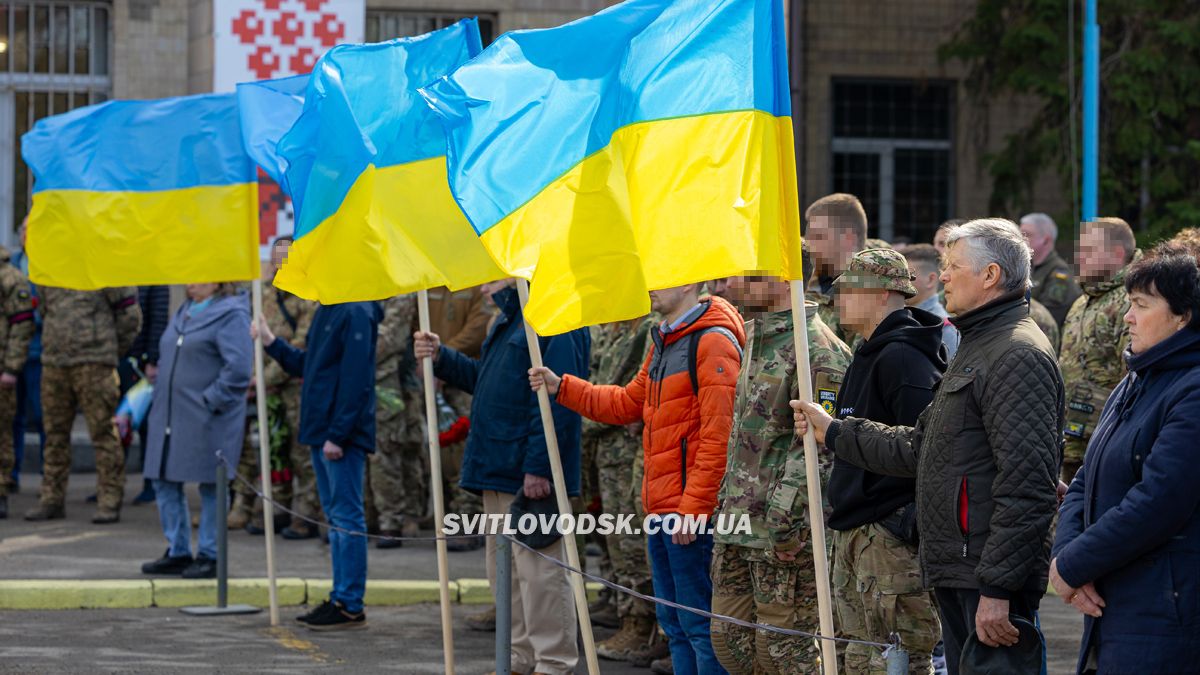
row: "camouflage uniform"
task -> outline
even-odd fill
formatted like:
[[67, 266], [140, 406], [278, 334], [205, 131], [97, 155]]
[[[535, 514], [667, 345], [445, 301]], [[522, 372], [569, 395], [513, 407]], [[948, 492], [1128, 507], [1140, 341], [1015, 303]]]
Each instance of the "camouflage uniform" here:
[[[444, 287], [428, 290], [431, 330], [441, 338], [442, 344], [472, 357], [478, 357], [495, 313], [492, 307], [478, 288], [452, 292]], [[460, 442], [443, 444], [441, 448], [443, 480], [448, 512], [468, 514], [482, 513], [482, 501], [480, 496], [460, 487], [459, 481], [465, 445], [465, 436]], [[469, 414], [471, 403], [470, 394], [443, 385], [443, 395], [447, 403], [463, 418]], [[418, 329], [414, 320], [413, 329]]]
[[119, 386], [116, 368], [120, 355], [127, 353], [140, 330], [141, 314], [135, 287], [110, 288], [96, 291], [79, 291], [43, 286], [39, 290], [40, 302], [39, 309], [43, 317], [43, 375], [41, 391], [46, 439], [40, 500], [43, 507], [62, 507], [71, 465], [71, 431], [77, 411], [82, 408], [94, 448], [97, 471], [97, 512], [111, 514], [119, 512], [124, 492], [125, 466], [124, 454], [112, 419], [118, 404]]
[[[793, 413], [788, 401], [798, 396], [791, 311], [763, 314], [747, 323], [747, 344], [736, 396], [727, 467], [719, 495], [717, 516], [727, 518], [750, 517], [751, 533], [716, 534], [711, 574], [713, 586], [712, 612], [746, 620], [815, 633], [819, 623], [813, 566], [803, 441], [794, 433]], [[720, 621], [712, 621], [713, 648], [721, 664], [732, 673], [820, 673], [820, 651], [815, 641], [750, 630]], [[813, 397], [829, 410], [838, 393], [852, 353], [821, 319], [815, 305], [806, 306]], [[828, 452], [821, 451], [821, 474], [827, 476], [833, 461]], [[783, 562], [776, 556], [781, 553], [795, 555], [794, 561]]]
[[1054, 250], [1041, 264], [1034, 266], [1031, 272], [1032, 290], [1032, 297], [1044, 306], [1052, 316], [1055, 323], [1060, 329], [1072, 305], [1082, 292], [1074, 278], [1071, 266]]
[[[11, 255], [5, 248], [0, 247], [0, 322], [0, 355], [3, 359], [3, 372], [15, 377], [23, 372], [29, 345], [35, 331], [34, 314], [34, 303], [27, 277], [10, 263]], [[7, 497], [9, 480], [15, 463], [13, 435], [9, 433], [0, 433], [0, 498]], [[0, 387], [0, 430], [12, 429], [16, 409], [17, 391], [14, 387]]]
[[1035, 299], [1030, 299], [1030, 316], [1046, 336], [1055, 352], [1059, 351], [1060, 343], [1060, 328], [1054, 317], [1049, 310]]
[[416, 361], [412, 354], [412, 325], [417, 312], [416, 294], [407, 294], [390, 298], [383, 303], [384, 315], [378, 331], [376, 359], [376, 451], [370, 458], [369, 483], [380, 531], [399, 535], [407, 522], [412, 529], [424, 513], [428, 502], [428, 486], [425, 436], [426, 424], [423, 390], [416, 374]]
[[[584, 452], [594, 457], [602, 509], [605, 513], [616, 514], [636, 513], [635, 502], [640, 500], [640, 487], [633, 484], [633, 461], [643, 452], [641, 434], [630, 433], [625, 427], [612, 426], [584, 419], [582, 437]], [[591, 329], [592, 339], [591, 365], [592, 381], [598, 384], [627, 384], [635, 377], [643, 362], [653, 321], [647, 317], [641, 320], [596, 326]], [[615, 582], [648, 595], [653, 595], [649, 565], [646, 556], [644, 535], [614, 534], [605, 537]], [[622, 593], [616, 595], [618, 617], [640, 617], [653, 621], [654, 609], [651, 604]]]
[[835, 287], [830, 285], [828, 292], [821, 290], [819, 280], [814, 280], [813, 285], [809, 287], [805, 294], [806, 301], [817, 304], [817, 311], [823, 323], [844, 343], [849, 344], [850, 340], [840, 323], [839, 317], [835, 305]]
[[1084, 295], [1076, 300], [1069, 313], [1063, 330], [1060, 363], [1066, 388], [1067, 409], [1062, 478], [1069, 483], [1083, 462], [1086, 447], [1109, 395], [1126, 373], [1126, 364], [1123, 355], [1130, 342], [1129, 330], [1123, 319], [1131, 304], [1124, 286], [1128, 265], [1107, 281], [1082, 283]]

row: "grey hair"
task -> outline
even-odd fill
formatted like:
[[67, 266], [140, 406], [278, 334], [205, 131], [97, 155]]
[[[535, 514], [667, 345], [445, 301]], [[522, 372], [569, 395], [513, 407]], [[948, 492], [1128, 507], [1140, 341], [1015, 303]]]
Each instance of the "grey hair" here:
[[946, 243], [947, 249], [961, 240], [967, 247], [967, 252], [975, 272], [979, 273], [990, 263], [998, 264], [1002, 274], [1002, 287], [1009, 292], [1028, 289], [1031, 284], [1030, 280], [1032, 251], [1016, 224], [1006, 219], [998, 218], [976, 219], [953, 229], [947, 235]]
[[1058, 237], [1058, 229], [1056, 223], [1048, 214], [1040, 212], [1036, 212], [1025, 215], [1021, 219], [1021, 223], [1028, 222], [1036, 226], [1043, 235], [1047, 236], [1056, 241]]

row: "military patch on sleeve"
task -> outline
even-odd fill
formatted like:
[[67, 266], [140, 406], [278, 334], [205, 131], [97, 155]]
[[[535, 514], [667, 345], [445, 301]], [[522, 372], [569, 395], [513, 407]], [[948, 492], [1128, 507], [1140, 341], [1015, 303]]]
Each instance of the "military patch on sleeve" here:
[[1087, 414], [1093, 414], [1095, 410], [1094, 406], [1084, 402], [1078, 401], [1070, 401], [1068, 404], [1069, 409]]
[[23, 290], [18, 290], [17, 294], [17, 298], [22, 301], [30, 299], [31, 293], [27, 290], [21, 289]]
[[1069, 275], [1063, 272], [1054, 272], [1053, 277], [1061, 281], [1066, 281], [1069, 279]]
[[825, 411], [828, 414], [832, 416], [835, 412], [835, 403], [837, 396], [837, 392], [829, 389], [818, 389], [818, 402]]
[[1074, 438], [1083, 438], [1086, 429], [1086, 425], [1081, 423], [1068, 423], [1064, 432], [1066, 436]]

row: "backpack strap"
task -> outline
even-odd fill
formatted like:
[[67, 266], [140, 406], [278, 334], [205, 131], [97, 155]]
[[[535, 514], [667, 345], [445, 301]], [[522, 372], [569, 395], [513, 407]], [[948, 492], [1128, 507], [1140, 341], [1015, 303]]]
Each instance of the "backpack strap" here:
[[687, 355], [688, 371], [694, 395], [698, 395], [699, 391], [698, 368], [697, 363], [699, 342], [704, 335], [711, 334], [718, 334], [723, 335], [732, 343], [738, 354], [739, 363], [743, 355], [743, 350], [736, 337], [728, 328], [717, 326], [698, 331], [690, 335]]
[[297, 328], [298, 323], [296, 318], [287, 309], [285, 302], [284, 294], [278, 292], [275, 294], [277, 305], [284, 319], [294, 333]]

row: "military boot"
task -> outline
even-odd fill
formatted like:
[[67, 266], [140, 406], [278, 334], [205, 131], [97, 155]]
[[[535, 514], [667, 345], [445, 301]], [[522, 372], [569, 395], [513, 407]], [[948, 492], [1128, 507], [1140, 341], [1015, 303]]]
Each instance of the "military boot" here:
[[65, 509], [63, 504], [53, 504], [39, 503], [39, 505], [25, 514], [25, 520], [30, 521], [42, 521], [65, 518]]
[[101, 507], [98, 507], [91, 521], [94, 524], [113, 524], [120, 521], [120, 510]]
[[245, 496], [240, 493], [236, 493], [234, 499], [227, 517], [227, 528], [230, 530], [239, 530], [244, 528], [250, 520], [252, 514], [249, 505]]
[[622, 621], [621, 629], [612, 637], [596, 645], [596, 653], [602, 658], [618, 661], [628, 661], [632, 652], [639, 651], [646, 647], [655, 628], [654, 621], [648, 617], [625, 617]]
[[630, 651], [627, 659], [632, 665], [643, 668], [651, 667], [654, 662], [666, 658], [669, 662], [669, 648], [665, 636], [660, 633], [655, 624], [647, 642], [644, 642], [640, 648]]
[[623, 626], [620, 618], [617, 613], [615, 602], [610, 603], [595, 610], [589, 612], [592, 625], [608, 628], [619, 628]]

